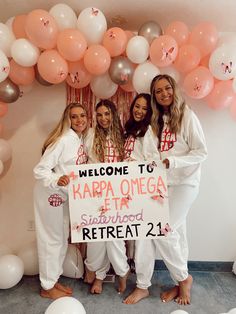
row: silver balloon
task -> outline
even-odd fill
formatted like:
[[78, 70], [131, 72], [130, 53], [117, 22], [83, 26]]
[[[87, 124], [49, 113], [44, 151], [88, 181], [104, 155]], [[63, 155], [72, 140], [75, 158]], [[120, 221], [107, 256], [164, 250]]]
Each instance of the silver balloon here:
[[0, 101], [4, 102], [5, 103], [10, 103], [14, 102], [18, 99], [20, 95], [20, 91], [19, 87], [8, 78], [7, 79], [1, 82], [0, 85]]
[[124, 85], [128, 83], [132, 80], [133, 73], [134, 71], [134, 67], [130, 60], [125, 57], [121, 56], [113, 58], [111, 62], [111, 64], [109, 70], [110, 77], [113, 82], [119, 85]]
[[43, 79], [38, 70], [37, 64], [35, 67], [35, 77], [38, 82], [42, 85], [45, 86], [49, 86], [53, 85], [53, 84]]
[[161, 28], [159, 24], [153, 21], [149, 21], [145, 23], [139, 28], [138, 35], [145, 37], [149, 43], [150, 44], [156, 38], [162, 35], [163, 33]]

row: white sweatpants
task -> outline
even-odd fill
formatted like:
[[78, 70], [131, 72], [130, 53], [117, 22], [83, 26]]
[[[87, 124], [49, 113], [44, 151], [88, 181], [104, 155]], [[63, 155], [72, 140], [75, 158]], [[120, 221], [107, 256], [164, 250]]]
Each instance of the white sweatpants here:
[[172, 278], [177, 285], [179, 281], [182, 281], [186, 279], [188, 275], [187, 261], [188, 257], [188, 247], [186, 233], [186, 217], [189, 210], [198, 193], [198, 187], [195, 187], [187, 185], [183, 185], [179, 186], [172, 186], [168, 187], [170, 218], [170, 226], [172, 230], [167, 236], [159, 237], [158, 239], [148, 240], [137, 240], [135, 248], [135, 260], [137, 279], [136, 283], [138, 288], [147, 289], [151, 284], [151, 279], [153, 274], [155, 261], [157, 252], [160, 254], [169, 271]]
[[[41, 285], [43, 289], [47, 290], [52, 288], [58, 280], [63, 271], [63, 263], [67, 252], [69, 231], [69, 217], [68, 202], [66, 194], [57, 190], [50, 189], [43, 186], [40, 180], [36, 182], [34, 190], [34, 199], [35, 221], [37, 241], [39, 264], [39, 273]], [[49, 202], [49, 199], [53, 194], [54, 196], [50, 198], [51, 206]]]
[[108, 271], [110, 267], [110, 262], [114, 269], [115, 273], [119, 276], [124, 277], [129, 270], [129, 266], [127, 260], [125, 242], [121, 240], [116, 241], [94, 242], [87, 242], [87, 257], [85, 261], [86, 267], [91, 271], [96, 271], [96, 279], [104, 280]]

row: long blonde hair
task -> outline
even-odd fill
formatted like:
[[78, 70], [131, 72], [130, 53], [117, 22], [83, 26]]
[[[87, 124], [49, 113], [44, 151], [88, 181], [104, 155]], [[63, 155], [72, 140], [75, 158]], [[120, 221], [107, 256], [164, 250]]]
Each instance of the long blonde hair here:
[[173, 102], [169, 108], [169, 120], [168, 124], [169, 128], [172, 133], [178, 133], [180, 130], [183, 117], [186, 106], [185, 102], [175, 81], [172, 77], [166, 74], [158, 75], [153, 78], [151, 85], [151, 102], [153, 113], [151, 121], [151, 125], [154, 132], [160, 140], [162, 131], [164, 124], [163, 118], [164, 112], [163, 108], [157, 101], [155, 95], [155, 83], [163, 79], [167, 80], [171, 86], [173, 90]]
[[[65, 109], [59, 122], [53, 131], [50, 133], [48, 137], [43, 144], [42, 153], [43, 154], [47, 148], [48, 147], [52, 145], [56, 142], [58, 138], [62, 136], [65, 132], [71, 128], [71, 124], [70, 113], [71, 109], [76, 108], [82, 108], [86, 113], [87, 115], [87, 112], [85, 108], [82, 104], [78, 103], [70, 103]], [[87, 131], [87, 127], [86, 129], [83, 133], [83, 135], [85, 135]]]
[[104, 157], [105, 147], [107, 135], [110, 135], [111, 140], [112, 140], [116, 147], [119, 153], [121, 161], [122, 159], [123, 161], [124, 153], [124, 138], [123, 131], [119, 117], [115, 106], [114, 103], [108, 100], [101, 100], [96, 106], [95, 111], [96, 109], [96, 112], [99, 107], [104, 106], [108, 109], [111, 114], [112, 118], [112, 122], [111, 125], [108, 130], [104, 129], [96, 122], [95, 132], [93, 144], [93, 150], [100, 162], [104, 162]]

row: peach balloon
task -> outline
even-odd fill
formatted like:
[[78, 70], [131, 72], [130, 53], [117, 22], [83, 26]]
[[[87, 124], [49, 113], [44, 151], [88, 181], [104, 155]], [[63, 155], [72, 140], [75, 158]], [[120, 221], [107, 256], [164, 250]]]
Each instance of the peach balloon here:
[[12, 59], [10, 62], [10, 70], [9, 77], [15, 84], [20, 85], [28, 85], [32, 84], [35, 78], [35, 73], [34, 68], [33, 66], [29, 67], [24, 67], [18, 64]]
[[37, 46], [38, 47], [45, 49], [50, 49], [55, 47], [56, 45], [57, 38], [58, 32], [58, 28], [55, 20], [47, 11], [39, 9], [30, 12], [27, 16], [25, 26], [25, 30], [27, 35], [33, 44]]
[[179, 51], [176, 59], [174, 63], [174, 65], [178, 71], [182, 73], [191, 71], [192, 70], [198, 66], [201, 57], [199, 49], [192, 45], [186, 44], [179, 48]]
[[8, 111], [8, 105], [6, 103], [0, 102], [0, 117], [2, 117], [6, 115]]
[[50, 83], [55, 84], [61, 83], [61, 82], [65, 80], [68, 74], [68, 64], [56, 50], [48, 50], [43, 52], [40, 56], [38, 60], [38, 65], [37, 63], [39, 73], [42, 77], [45, 80]]
[[75, 29], [66, 29], [62, 31], [58, 34], [57, 41], [57, 47], [60, 54], [67, 60], [72, 62], [80, 60], [83, 57], [87, 47], [87, 43], [83, 35], [79, 30]]
[[205, 99], [209, 107], [216, 110], [222, 109], [229, 106], [233, 103], [235, 96], [235, 94], [232, 87], [232, 82], [233, 81], [230, 80], [226, 81], [220, 81], [216, 83], [212, 91]]
[[85, 53], [84, 58], [84, 64], [86, 68], [91, 74], [96, 75], [101, 75], [105, 73], [109, 68], [111, 62], [111, 58], [109, 53], [106, 48], [100, 45], [91, 45], [87, 50]]
[[118, 27], [113, 27], [106, 31], [106, 32], [104, 35], [102, 45], [107, 49], [111, 56], [111, 57], [115, 57], [120, 55], [125, 51], [127, 43], [127, 36], [125, 32], [125, 31]]
[[14, 34], [16, 38], [16, 39], [23, 38], [28, 38], [26, 33], [25, 31], [25, 27], [27, 15], [18, 15], [14, 17], [12, 24], [12, 29]]
[[84, 65], [83, 60], [79, 60], [81, 61], [73, 62], [69, 62], [68, 65], [68, 70], [69, 72], [66, 81], [70, 86], [78, 89], [86, 86], [89, 84], [92, 77], [92, 76], [87, 70]]
[[151, 61], [154, 65], [158, 67], [162, 67], [170, 65], [175, 59], [177, 55], [178, 51], [178, 47], [177, 43], [174, 38], [168, 35], [162, 35], [155, 39], [154, 39], [150, 47], [150, 57]]
[[168, 35], [174, 38], [176, 41], [179, 47], [187, 43], [189, 35], [189, 30], [186, 24], [180, 21], [173, 21], [173, 22], [169, 24], [164, 32], [165, 35]]

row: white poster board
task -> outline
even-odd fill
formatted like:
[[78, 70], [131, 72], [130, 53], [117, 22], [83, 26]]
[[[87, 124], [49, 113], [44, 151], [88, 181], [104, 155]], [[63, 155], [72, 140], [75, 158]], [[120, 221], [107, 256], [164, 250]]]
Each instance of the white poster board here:
[[149, 238], [154, 238], [165, 235], [169, 230], [169, 211], [166, 178], [166, 172], [161, 163], [157, 164], [154, 160], [152, 163], [144, 162], [128, 162], [91, 164], [74, 166], [69, 167], [70, 176], [69, 193], [69, 201], [71, 225], [71, 236], [72, 242], [107, 241], [117, 240]]

